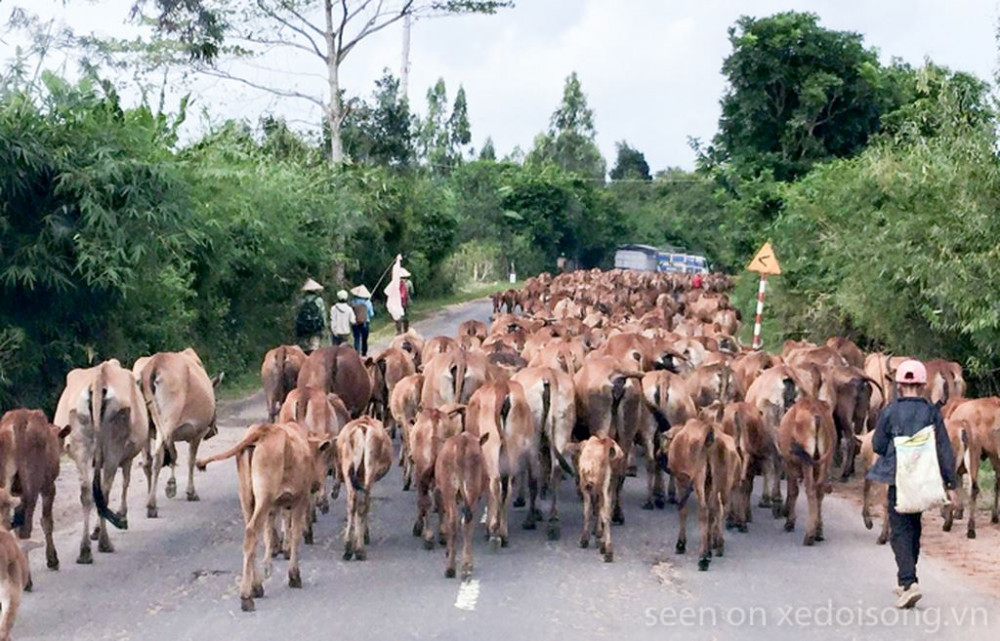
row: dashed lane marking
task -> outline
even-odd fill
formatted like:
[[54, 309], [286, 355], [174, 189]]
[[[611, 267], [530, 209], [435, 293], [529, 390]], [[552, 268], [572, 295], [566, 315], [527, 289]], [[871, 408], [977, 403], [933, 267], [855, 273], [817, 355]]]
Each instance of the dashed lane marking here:
[[480, 592], [480, 584], [478, 579], [472, 579], [462, 582], [454, 606], [459, 609], [469, 611], [474, 611]]

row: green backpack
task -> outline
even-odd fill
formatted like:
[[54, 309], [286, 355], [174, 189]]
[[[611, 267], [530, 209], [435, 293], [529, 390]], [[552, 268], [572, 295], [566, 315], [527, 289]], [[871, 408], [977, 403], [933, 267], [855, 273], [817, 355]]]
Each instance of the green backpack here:
[[315, 299], [311, 298], [303, 301], [298, 311], [295, 323], [295, 331], [297, 337], [310, 337], [323, 331], [325, 325], [323, 313], [320, 308]]

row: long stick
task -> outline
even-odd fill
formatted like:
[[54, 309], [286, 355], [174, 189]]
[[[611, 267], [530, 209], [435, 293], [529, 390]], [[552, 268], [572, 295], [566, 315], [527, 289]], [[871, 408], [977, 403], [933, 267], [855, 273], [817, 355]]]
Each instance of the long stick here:
[[754, 332], [752, 347], [753, 350], [759, 350], [761, 346], [762, 315], [766, 286], [766, 275], [761, 273], [758, 294]]
[[389, 265], [385, 270], [378, 280], [373, 288], [372, 293], [373, 297], [377, 292], [378, 288], [382, 281], [389, 272], [395, 263], [397, 259], [393, 258]]

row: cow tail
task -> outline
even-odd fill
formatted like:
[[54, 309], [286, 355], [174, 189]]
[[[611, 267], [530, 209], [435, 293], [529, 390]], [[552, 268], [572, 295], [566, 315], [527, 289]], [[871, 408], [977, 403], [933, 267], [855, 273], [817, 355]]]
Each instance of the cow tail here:
[[361, 440], [360, 445], [357, 440], [357, 431], [353, 436], [354, 443], [353, 452], [353, 459], [349, 467], [348, 474], [348, 479], [355, 491], [360, 492], [364, 492], [365, 488], [364, 484], [359, 478], [358, 472], [365, 464], [369, 457], [368, 453], [369, 445], [368, 431], [366, 425], [362, 424], [357, 427], [361, 433]]
[[[101, 484], [101, 475], [104, 465], [104, 453], [99, 435], [94, 460], [93, 469], [92, 490], [95, 506], [100, 517], [108, 521], [117, 529], [125, 529], [128, 524], [108, 508], [107, 498], [104, 493]], [[91, 385], [91, 416], [92, 424], [96, 432], [100, 435], [103, 413], [103, 402], [106, 394], [107, 380], [106, 368], [101, 366], [97, 375]]]
[[568, 475], [572, 477], [576, 477], [576, 472], [571, 463], [565, 458], [563, 454], [556, 445], [555, 435], [555, 419], [551, 415], [551, 382], [547, 379], [543, 379], [542, 402], [543, 426], [548, 426], [548, 434], [549, 446], [555, 457], [560, 468]]

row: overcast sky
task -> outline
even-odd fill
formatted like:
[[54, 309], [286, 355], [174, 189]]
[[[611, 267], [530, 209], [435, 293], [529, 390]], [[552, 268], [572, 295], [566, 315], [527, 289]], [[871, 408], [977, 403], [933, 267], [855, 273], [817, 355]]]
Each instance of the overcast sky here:
[[[576, 70], [594, 113], [599, 144], [611, 166], [616, 141], [625, 140], [645, 153], [654, 171], [671, 166], [692, 167], [694, 158], [687, 137], [710, 138], [715, 131], [724, 83], [719, 67], [730, 50], [726, 31], [740, 15], [763, 16], [790, 9], [816, 12], [826, 28], [862, 32], [867, 45], [876, 47], [885, 61], [897, 56], [917, 66], [925, 59], [991, 80], [998, 61], [995, 34], [998, 13], [996, 0], [798, 0], [516, 0], [517, 7], [497, 15], [416, 21], [412, 32], [410, 98], [416, 112], [425, 110], [425, 92], [440, 76], [446, 80], [450, 100], [461, 83], [467, 91], [474, 146], [478, 147], [491, 135], [501, 156], [518, 146], [527, 151], [536, 134], [547, 128], [551, 113], [559, 103], [565, 76]], [[319, 112], [307, 103], [281, 100], [215, 80], [199, 82], [194, 88], [196, 103], [216, 120], [237, 116], [255, 121], [265, 111], [276, 111], [295, 121], [319, 121]], [[132, 30], [124, 23], [131, 0], [70, 0], [65, 8], [60, 0], [0, 0], [0, 14], [18, 4], [48, 16], [59, 16], [77, 32], [127, 36]], [[398, 75], [401, 62], [401, 28], [397, 25], [362, 43], [343, 64], [342, 85], [349, 95], [371, 94], [374, 80], [386, 66]], [[279, 56], [267, 61], [270, 66], [284, 69], [286, 81], [304, 91], [322, 92], [322, 80], [293, 75], [291, 71], [324, 73], [320, 65], [301, 58]], [[10, 57], [12, 39], [0, 45], [0, 60]], [[188, 125], [191, 136], [206, 125], [194, 117]]]

